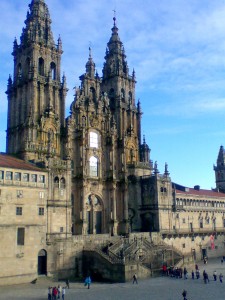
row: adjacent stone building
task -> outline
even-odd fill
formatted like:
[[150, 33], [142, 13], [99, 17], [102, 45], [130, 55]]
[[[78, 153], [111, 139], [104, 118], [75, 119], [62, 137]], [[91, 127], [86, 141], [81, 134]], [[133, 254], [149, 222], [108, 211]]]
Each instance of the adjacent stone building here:
[[[24, 275], [22, 280], [29, 281], [31, 275], [37, 274], [37, 272], [41, 273], [46, 270], [47, 263], [46, 242], [46, 237], [47, 221], [50, 216], [47, 207], [48, 192], [49, 188], [48, 181], [49, 180], [47, 171], [8, 155], [0, 154], [0, 238], [1, 242], [0, 259], [1, 268], [0, 273], [1, 282], [9, 282], [7, 283], [21, 282], [21, 275]], [[39, 259], [39, 264], [36, 263]]]
[[[111, 36], [107, 45], [101, 77], [96, 71], [91, 49], [85, 68], [85, 73], [80, 76], [81, 84], [75, 91], [75, 98], [71, 104], [69, 117], [65, 118], [65, 102], [67, 91], [66, 76], [61, 74], [62, 43], [60, 37], [56, 44], [51, 30], [51, 20], [47, 5], [44, 0], [31, 0], [20, 42], [15, 39], [13, 48], [14, 72], [8, 79], [7, 95], [8, 99], [7, 154], [0, 155], [0, 236], [4, 244], [0, 251], [0, 284], [31, 281], [39, 274], [66, 276], [83, 276], [84, 260], [90, 261], [91, 253], [95, 250], [94, 272], [107, 265], [108, 275], [112, 262], [114, 265], [112, 270], [121, 270], [115, 263], [122, 265], [125, 273], [119, 277], [127, 279], [135, 268], [141, 270], [143, 276], [149, 276], [151, 261], [142, 264], [146, 257], [153, 259], [153, 252], [161, 251], [164, 260], [175, 259], [163, 254], [176, 251], [179, 257], [183, 256], [198, 259], [204, 256], [224, 255], [225, 209], [225, 198], [224, 189], [225, 183], [224, 148], [220, 148], [217, 164], [215, 168], [217, 189], [213, 191], [202, 190], [197, 186], [193, 189], [172, 183], [166, 163], [164, 173], [160, 175], [156, 164], [150, 160], [150, 149], [141, 133], [141, 120], [142, 114], [140, 101], [136, 99], [135, 87], [136, 83], [135, 71], [129, 72], [124, 46], [119, 37], [117, 23], [114, 17]], [[126, 240], [121, 240], [120, 235], [127, 236]], [[83, 257], [84, 249], [88, 250]], [[162, 257], [157, 254], [160, 262]]]

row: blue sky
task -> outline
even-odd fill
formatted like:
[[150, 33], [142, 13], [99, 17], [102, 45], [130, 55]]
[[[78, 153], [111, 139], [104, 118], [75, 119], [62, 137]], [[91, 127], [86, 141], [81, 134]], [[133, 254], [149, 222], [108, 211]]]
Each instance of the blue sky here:
[[[52, 21], [52, 30], [56, 41], [60, 33], [63, 44], [62, 71], [66, 73], [69, 91], [67, 98], [67, 116], [73, 97], [73, 87], [79, 86], [79, 76], [84, 73], [88, 55], [88, 48], [91, 43], [93, 57], [99, 74], [102, 70], [106, 45], [111, 35], [113, 12], [116, 8], [117, 22], [120, 37], [124, 45], [130, 70], [135, 69], [137, 81], [136, 90], [136, 100], [140, 99], [143, 111], [142, 130], [151, 149], [151, 159], [158, 162], [159, 171], [164, 172], [164, 165], [167, 161], [172, 181], [191, 187], [198, 184], [203, 188], [209, 189], [216, 186], [213, 167], [216, 161], [220, 145], [225, 143], [225, 2], [218, 0], [163, 0], [159, 1], [147, 0], [45, 0], [48, 5]], [[14, 37], [20, 38], [30, 0], [0, 0], [1, 15], [0, 22], [0, 61], [1, 65], [0, 80], [0, 151], [5, 151], [5, 132], [7, 125], [7, 99], [5, 93], [8, 76], [13, 73], [13, 59], [11, 55]]]

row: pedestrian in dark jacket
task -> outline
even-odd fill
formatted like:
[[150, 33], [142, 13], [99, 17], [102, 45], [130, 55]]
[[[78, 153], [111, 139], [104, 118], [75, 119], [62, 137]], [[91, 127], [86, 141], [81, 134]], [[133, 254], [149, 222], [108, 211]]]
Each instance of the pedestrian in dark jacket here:
[[134, 283], [138, 284], [137, 277], [137, 275], [136, 272], [133, 276], [133, 285]]
[[66, 279], [66, 286], [69, 290], [69, 279]]
[[186, 295], [187, 297], [187, 291], [185, 290], [184, 289], [182, 293], [183, 299], [183, 300], [187, 300]]

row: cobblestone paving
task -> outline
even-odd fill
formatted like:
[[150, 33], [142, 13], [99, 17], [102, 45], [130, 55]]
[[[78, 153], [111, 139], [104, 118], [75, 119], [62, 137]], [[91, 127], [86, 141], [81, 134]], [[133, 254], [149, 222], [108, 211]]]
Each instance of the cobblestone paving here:
[[[113, 284], [106, 284], [92, 283], [90, 291], [81, 283], [70, 283], [71, 288], [67, 290], [65, 300], [77, 299], [82, 300], [96, 299], [103, 300], [114, 300], [118, 299], [123, 300], [151, 299], [158, 300], [182, 300], [183, 298], [181, 294], [184, 288], [188, 292], [187, 296], [188, 300], [219, 300], [225, 299], [225, 262], [222, 266], [220, 259], [209, 260], [208, 265], [199, 264], [200, 268], [201, 276], [199, 280], [193, 280], [189, 277], [187, 280], [164, 277], [157, 278], [153, 278], [146, 280], [140, 280], [138, 284], [127, 283]], [[12, 286], [0, 287], [0, 299], [4, 299], [15, 300], [19, 299], [26, 300], [36, 300], [47, 299], [47, 289], [48, 285], [58, 285], [58, 283], [53, 283], [47, 279], [42, 278], [37, 281], [36, 285], [28, 284]], [[220, 283], [218, 280], [214, 283], [212, 276], [214, 270], [216, 269], [218, 276], [221, 272], [224, 276], [224, 282]], [[202, 273], [204, 269], [209, 273], [210, 284], [203, 284]], [[192, 270], [188, 267], [189, 276]]]

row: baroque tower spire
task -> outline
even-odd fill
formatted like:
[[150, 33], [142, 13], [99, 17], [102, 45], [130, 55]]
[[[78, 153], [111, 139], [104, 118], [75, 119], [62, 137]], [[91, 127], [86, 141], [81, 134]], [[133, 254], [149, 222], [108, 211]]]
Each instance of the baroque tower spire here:
[[94, 78], [95, 74], [95, 64], [92, 58], [92, 54], [91, 47], [89, 47], [89, 58], [87, 63], [86, 64], [86, 73], [90, 76], [88, 77]]
[[51, 21], [49, 11], [47, 6], [44, 1], [45, 0], [33, 0], [29, 6], [29, 10], [30, 9], [27, 13], [27, 17], [25, 23], [26, 27], [23, 30], [21, 37], [21, 45], [25, 46], [25, 47], [30, 43], [43, 44], [46, 46], [52, 47], [55, 45], [54, 42], [53, 35], [51, 29]]
[[214, 167], [216, 182], [216, 188], [220, 191], [225, 192], [225, 151], [223, 146], [221, 144], [218, 155], [216, 167], [215, 165]]
[[13, 83], [8, 86], [7, 92], [8, 98], [8, 113], [7, 136], [7, 153], [19, 155], [22, 159], [37, 161], [43, 160], [48, 157], [60, 157], [64, 156], [62, 130], [65, 126], [65, 100], [67, 89], [64, 78], [61, 83], [61, 65], [62, 45], [61, 38], [58, 39], [58, 43], [56, 46], [51, 29], [51, 20], [48, 8], [44, 0], [32, 0], [26, 17], [25, 24], [20, 39], [20, 43], [15, 39], [13, 47], [14, 67]]

